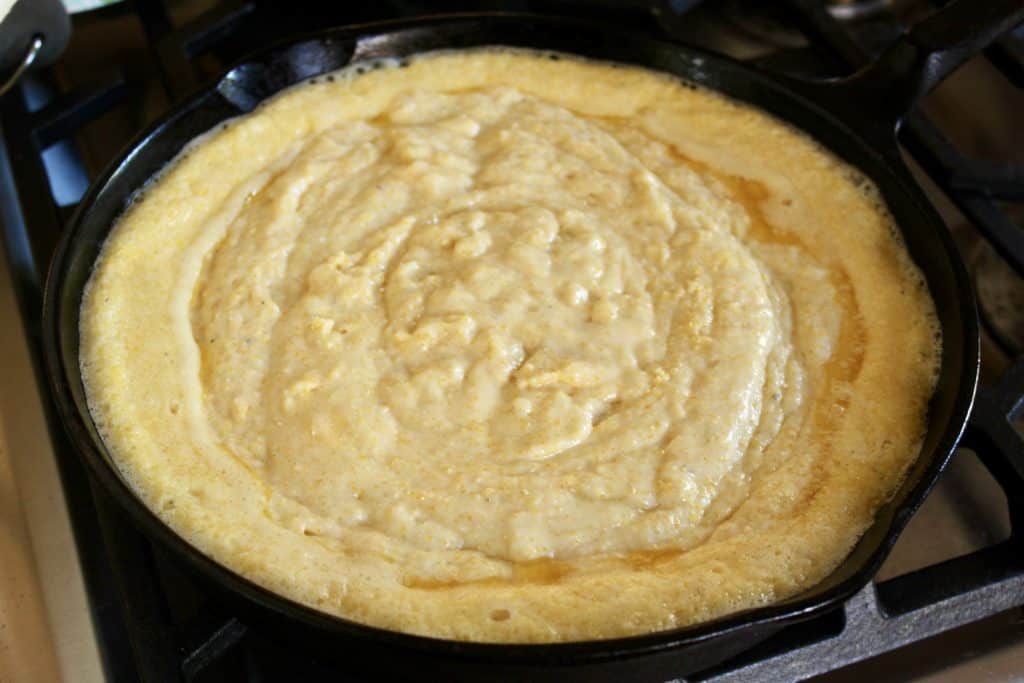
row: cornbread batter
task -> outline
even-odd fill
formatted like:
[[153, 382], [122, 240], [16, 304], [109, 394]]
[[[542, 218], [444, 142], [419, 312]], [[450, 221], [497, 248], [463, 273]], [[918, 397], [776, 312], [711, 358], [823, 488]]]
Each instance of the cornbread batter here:
[[83, 304], [82, 357], [93, 413], [115, 458], [146, 502], [181, 535], [223, 564], [282, 594], [343, 617], [390, 629], [472, 641], [559, 641], [613, 637], [681, 626], [786, 597], [819, 581], [842, 560], [916, 456], [939, 359], [934, 307], [873, 186], [812, 141], [760, 112], [645, 70], [510, 51], [443, 53], [359, 75], [351, 71], [296, 88], [200, 140], [127, 211], [110, 237]]

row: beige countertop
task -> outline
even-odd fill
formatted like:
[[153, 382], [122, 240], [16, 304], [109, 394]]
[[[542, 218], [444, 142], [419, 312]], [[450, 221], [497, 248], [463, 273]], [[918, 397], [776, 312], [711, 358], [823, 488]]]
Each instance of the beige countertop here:
[[86, 683], [103, 680], [81, 574], [64, 500], [8, 272], [7, 261], [0, 246], [0, 559], [0, 683], [66, 681]]

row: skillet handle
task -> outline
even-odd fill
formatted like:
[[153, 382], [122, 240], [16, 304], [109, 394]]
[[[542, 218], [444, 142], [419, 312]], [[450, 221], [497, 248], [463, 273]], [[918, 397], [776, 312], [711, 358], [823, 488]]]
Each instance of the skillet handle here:
[[838, 84], [852, 98], [849, 102], [873, 103], [883, 117], [897, 128], [915, 104], [962, 64], [979, 53], [992, 42], [1024, 21], [1024, 0], [955, 0], [915, 25], [877, 60]]

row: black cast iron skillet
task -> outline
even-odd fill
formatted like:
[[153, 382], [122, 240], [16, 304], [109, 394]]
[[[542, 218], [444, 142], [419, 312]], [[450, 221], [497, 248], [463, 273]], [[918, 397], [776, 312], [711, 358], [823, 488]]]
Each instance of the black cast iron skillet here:
[[[979, 346], [975, 304], [967, 276], [949, 233], [900, 159], [895, 134], [906, 111], [941, 79], [1024, 16], [1021, 0], [959, 1], [920, 23], [876, 63], [848, 79], [814, 85], [771, 75], [726, 58], [603, 25], [568, 19], [510, 15], [458, 15], [334, 29], [278, 44], [237, 65], [212, 86], [183, 103], [139, 137], [91, 188], [55, 255], [46, 288], [44, 310], [44, 347], [49, 378], [70, 436], [94, 476], [146, 534], [160, 542], [253, 623], [277, 637], [304, 644], [339, 660], [349, 668], [406, 677], [583, 678], [590, 680], [647, 680], [671, 678], [706, 668], [756, 643], [782, 627], [836, 608], [870, 581], [896, 538], [937, 479], [961, 435], [973, 401], [979, 363]], [[385, 631], [333, 617], [284, 598], [250, 582], [204, 556], [160, 521], [137, 497], [119, 473], [90, 419], [79, 367], [79, 307], [85, 285], [105, 237], [135, 191], [197, 135], [251, 109], [281, 89], [359, 61], [382, 57], [403, 57], [427, 51], [492, 45], [536, 48], [637, 65], [669, 73], [759, 107], [805, 131], [871, 178], [881, 189], [937, 305], [943, 336], [942, 367], [921, 452], [902, 485], [843, 563], [821, 583], [788, 600], [678, 630], [612, 640], [543, 645], [504, 645], [454, 642]]]

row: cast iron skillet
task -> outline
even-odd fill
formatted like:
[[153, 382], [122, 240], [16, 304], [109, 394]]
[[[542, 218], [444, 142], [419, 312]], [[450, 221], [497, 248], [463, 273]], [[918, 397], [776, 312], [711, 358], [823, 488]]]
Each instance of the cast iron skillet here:
[[[508, 678], [515, 675], [554, 679], [623, 680], [667, 679], [706, 668], [762, 640], [782, 627], [837, 607], [870, 581], [896, 538], [937, 479], [961, 435], [973, 401], [979, 363], [976, 309], [969, 282], [949, 233], [900, 159], [894, 134], [907, 110], [951, 71], [1024, 16], [1021, 0], [999, 0], [983, 3], [960, 0], [921, 23], [876, 63], [848, 79], [814, 85], [771, 75], [726, 58], [603, 25], [569, 19], [497, 14], [447, 16], [334, 29], [278, 44], [235, 66], [213, 86], [190, 98], [140, 136], [91, 188], [56, 253], [46, 286], [43, 322], [47, 373], [71, 438], [95, 477], [146, 534], [160, 542], [253, 623], [280, 638], [303, 643], [356, 669], [369, 666], [376, 675]], [[430, 50], [500, 45], [559, 51], [665, 71], [761, 108], [803, 130], [868, 175], [880, 187], [937, 304], [943, 335], [942, 367], [921, 452], [898, 491], [848, 557], [828, 578], [805, 592], [785, 601], [681, 629], [613, 640], [541, 645], [504, 645], [455, 642], [408, 635], [364, 626], [316, 611], [261, 588], [204, 556], [158, 519], [129, 488], [103, 444], [88, 411], [79, 366], [79, 309], [83, 289], [105, 237], [135, 191], [197, 135], [249, 110], [283, 88], [361, 60], [407, 56]]]

